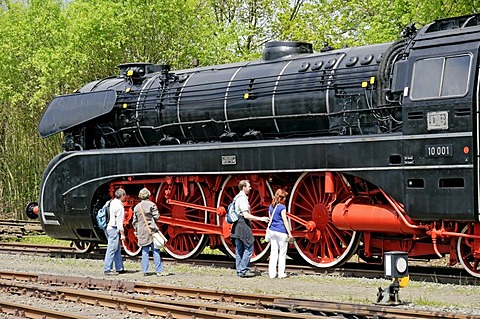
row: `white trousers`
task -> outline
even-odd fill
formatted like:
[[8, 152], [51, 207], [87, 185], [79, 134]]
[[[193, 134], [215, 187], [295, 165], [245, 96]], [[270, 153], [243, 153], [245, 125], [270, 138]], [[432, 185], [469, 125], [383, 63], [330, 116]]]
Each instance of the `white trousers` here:
[[269, 261], [269, 277], [274, 279], [277, 275], [277, 263], [278, 265], [278, 278], [285, 278], [286, 276], [285, 272], [286, 264], [286, 256], [288, 245], [288, 235], [285, 233], [273, 231], [270, 231], [271, 237], [271, 249]]

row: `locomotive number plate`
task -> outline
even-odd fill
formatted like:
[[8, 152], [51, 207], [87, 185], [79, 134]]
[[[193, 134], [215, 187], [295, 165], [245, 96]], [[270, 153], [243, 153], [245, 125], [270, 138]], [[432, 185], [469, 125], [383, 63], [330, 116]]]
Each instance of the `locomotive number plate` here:
[[231, 155], [227, 156], [222, 156], [222, 165], [236, 165], [236, 156], [234, 155]]
[[448, 112], [446, 111], [440, 111], [438, 112], [428, 112], [427, 115], [427, 129], [430, 130], [447, 130], [448, 128]]
[[425, 153], [426, 157], [452, 157], [453, 155], [453, 145], [451, 144], [441, 144], [439, 145], [426, 145], [425, 148]]

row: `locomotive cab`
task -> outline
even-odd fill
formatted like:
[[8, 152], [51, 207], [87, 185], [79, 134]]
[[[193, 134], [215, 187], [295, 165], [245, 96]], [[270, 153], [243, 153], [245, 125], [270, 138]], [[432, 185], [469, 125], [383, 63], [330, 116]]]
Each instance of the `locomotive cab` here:
[[[473, 153], [475, 142], [472, 134], [475, 121], [473, 116], [477, 100], [476, 80], [478, 53], [478, 41], [465, 41], [465, 38], [474, 38], [470, 28], [478, 28], [478, 17], [461, 17], [435, 22], [425, 27], [415, 36], [415, 40], [408, 53], [408, 60], [400, 62], [406, 70], [403, 91], [403, 133], [413, 140], [420, 135], [428, 135], [428, 139], [416, 141], [403, 154], [404, 164], [412, 168], [404, 172], [405, 204], [410, 216], [417, 219], [430, 219], [435, 212], [446, 211], [444, 219], [469, 220], [475, 215], [476, 205], [472, 199], [471, 194], [476, 192], [475, 174], [469, 169], [438, 169], [439, 165], [474, 165]], [[431, 198], [429, 202], [421, 200], [427, 196]], [[431, 48], [434, 44], [436, 49], [433, 54]]]

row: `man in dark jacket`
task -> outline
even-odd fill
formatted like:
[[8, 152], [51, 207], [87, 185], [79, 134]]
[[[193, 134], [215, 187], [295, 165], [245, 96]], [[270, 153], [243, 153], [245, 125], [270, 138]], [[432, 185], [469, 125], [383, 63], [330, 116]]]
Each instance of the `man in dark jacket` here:
[[255, 276], [255, 274], [249, 271], [250, 260], [253, 253], [254, 245], [254, 238], [251, 226], [251, 220], [263, 221], [268, 223], [269, 219], [268, 217], [257, 217], [251, 214], [247, 195], [250, 193], [251, 187], [248, 180], [243, 180], [239, 182], [238, 187], [240, 191], [235, 198], [235, 211], [239, 213], [239, 219], [233, 224], [231, 237], [235, 244], [236, 254], [236, 267], [237, 275], [242, 278], [246, 278]]

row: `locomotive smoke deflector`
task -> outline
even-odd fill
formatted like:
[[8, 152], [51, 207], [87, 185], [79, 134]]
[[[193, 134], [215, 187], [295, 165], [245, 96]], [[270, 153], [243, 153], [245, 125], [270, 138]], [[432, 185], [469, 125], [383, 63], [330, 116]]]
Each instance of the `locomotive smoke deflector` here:
[[113, 109], [116, 101], [116, 93], [113, 89], [95, 92], [72, 94], [71, 95], [59, 96], [53, 99], [46, 109], [40, 121], [38, 129], [40, 137], [44, 138], [73, 127], [108, 113]]

